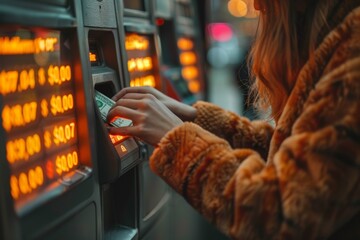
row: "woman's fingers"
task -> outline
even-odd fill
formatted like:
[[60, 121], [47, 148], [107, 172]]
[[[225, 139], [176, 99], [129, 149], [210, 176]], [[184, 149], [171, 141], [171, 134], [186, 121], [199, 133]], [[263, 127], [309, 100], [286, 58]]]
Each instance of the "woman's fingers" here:
[[[123, 98], [117, 101], [115, 106], [109, 111], [107, 118], [109, 121], [113, 120], [117, 117], [121, 117], [129, 119], [133, 121], [133, 126], [117, 128], [108, 128], [111, 134], [127, 135], [137, 137], [152, 145], [156, 145], [169, 130], [182, 123], [182, 121], [167, 108], [162, 102], [152, 95], [148, 93], [143, 94], [137, 93], [127, 93]], [[132, 97], [130, 98], [125, 98], [125, 96]], [[139, 99], [133, 99], [135, 98], [141, 98]]]
[[116, 101], [123, 97], [127, 94], [136, 93], [134, 94], [138, 93], [142, 94], [146, 93], [155, 94], [156, 90], [154, 88], [145, 86], [140, 86], [142, 87], [130, 87], [124, 88], [117, 93], [112, 97], [112, 100]]
[[110, 126], [109, 128], [108, 126], [108, 130], [110, 134], [115, 135], [128, 136], [132, 136], [137, 135], [137, 133], [138, 131], [136, 126], [120, 127], [114, 127]]
[[117, 118], [118, 117], [126, 118], [132, 120], [134, 123], [134, 120], [138, 119], [141, 117], [141, 113], [133, 109], [121, 106], [117, 106], [109, 110], [107, 117], [107, 121], [110, 122], [111, 122]]
[[128, 93], [126, 94], [119, 100], [124, 99], [138, 99], [138, 100], [146, 98], [155, 98], [152, 94], [146, 93]]
[[141, 103], [143, 102], [136, 99], [127, 99], [123, 98], [119, 100], [115, 103], [115, 104], [111, 109], [115, 108], [119, 106], [120, 107], [124, 107], [136, 110], [137, 109], [139, 109], [143, 104]]

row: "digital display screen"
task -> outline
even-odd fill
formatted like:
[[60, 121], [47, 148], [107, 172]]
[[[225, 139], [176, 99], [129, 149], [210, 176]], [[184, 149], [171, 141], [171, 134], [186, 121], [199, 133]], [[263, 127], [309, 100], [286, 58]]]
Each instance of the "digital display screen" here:
[[89, 43], [89, 60], [91, 64], [91, 66], [100, 66], [102, 63], [102, 61], [99, 49], [96, 43]]
[[145, 7], [144, 0], [123, 0], [124, 8], [126, 9], [130, 9], [142, 11], [145, 11]]
[[201, 88], [201, 84], [199, 79], [199, 75], [198, 58], [195, 49], [195, 44], [193, 39], [189, 37], [180, 37], [177, 42], [177, 44], [179, 51], [179, 57], [180, 63], [182, 67], [181, 73], [183, 78], [187, 81], [189, 90], [193, 93], [197, 93], [200, 92]]
[[11, 195], [17, 207], [21, 207], [32, 201], [48, 191], [48, 186], [52, 185], [65, 175], [69, 174], [82, 165], [80, 161], [77, 107], [73, 56], [74, 51], [66, 34], [58, 30], [36, 29], [3, 28], [0, 32], [0, 99], [1, 125], [5, 140], [6, 158], [11, 170], [10, 183]]
[[130, 76], [130, 86], [149, 86], [161, 89], [159, 73], [158, 64], [156, 54], [154, 41], [151, 35], [132, 33], [128, 32], [126, 35], [125, 44], [125, 48], [127, 52], [128, 58], [128, 69]]

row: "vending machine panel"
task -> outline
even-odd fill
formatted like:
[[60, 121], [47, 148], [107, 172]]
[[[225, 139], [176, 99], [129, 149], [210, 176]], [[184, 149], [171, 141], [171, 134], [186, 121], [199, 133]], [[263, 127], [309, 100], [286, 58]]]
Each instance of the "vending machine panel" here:
[[80, 114], [84, 101], [75, 90], [75, 81], [81, 81], [78, 66], [74, 63], [71, 42], [71, 32], [42, 28], [24, 28], [3, 26], [0, 35], [0, 54], [1, 70], [0, 74], [1, 94], [1, 124], [6, 142], [6, 159], [9, 164], [11, 172], [10, 181], [11, 193], [17, 213], [22, 213], [56, 196], [64, 193], [68, 187], [88, 177], [92, 173], [91, 163], [89, 159], [89, 145], [83, 144], [80, 140], [88, 137], [86, 130], [82, 128], [84, 121]]

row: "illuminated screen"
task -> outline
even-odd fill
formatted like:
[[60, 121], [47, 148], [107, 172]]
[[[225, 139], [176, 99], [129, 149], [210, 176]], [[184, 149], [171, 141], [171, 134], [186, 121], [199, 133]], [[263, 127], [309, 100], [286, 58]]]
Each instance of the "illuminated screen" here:
[[141, 11], [145, 11], [145, 7], [144, 0], [123, 0], [124, 6], [124, 8], [129, 9], [137, 10]]
[[189, 90], [193, 93], [197, 93], [201, 91], [201, 84], [199, 78], [199, 71], [197, 55], [195, 51], [195, 44], [193, 39], [188, 37], [182, 37], [177, 40], [177, 45], [179, 49], [179, 57], [182, 68], [181, 72], [183, 79], [187, 80]]
[[7, 28], [2, 28], [0, 35], [0, 95], [1, 125], [5, 141], [6, 158], [11, 170], [10, 183], [11, 195], [17, 207], [21, 207], [50, 191], [50, 185], [54, 185], [61, 177], [72, 172], [81, 165], [78, 141], [78, 120], [76, 112], [77, 106], [74, 81], [75, 81], [73, 59], [74, 50], [72, 49], [66, 34], [56, 30], [35, 29], [31, 30]]
[[130, 76], [130, 86], [151, 86], [156, 88], [161, 89], [159, 77], [158, 62], [157, 60], [154, 42], [151, 35], [146, 35], [134, 33], [126, 33], [125, 47], [127, 52], [128, 58], [128, 69]]
[[102, 62], [100, 52], [96, 43], [90, 43], [89, 46], [89, 60], [91, 64], [91, 66], [100, 66]]

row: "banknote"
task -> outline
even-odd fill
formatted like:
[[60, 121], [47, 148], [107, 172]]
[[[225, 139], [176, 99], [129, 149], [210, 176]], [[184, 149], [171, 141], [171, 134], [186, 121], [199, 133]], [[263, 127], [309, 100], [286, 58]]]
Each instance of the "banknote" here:
[[[101, 114], [102, 119], [106, 122], [107, 116], [108, 113], [110, 109], [115, 103], [114, 101], [103, 94], [96, 90], [95, 91], [95, 100]], [[132, 121], [128, 119], [118, 117], [117, 119], [110, 123], [110, 125], [117, 127], [121, 127], [130, 126], [132, 125]]]

